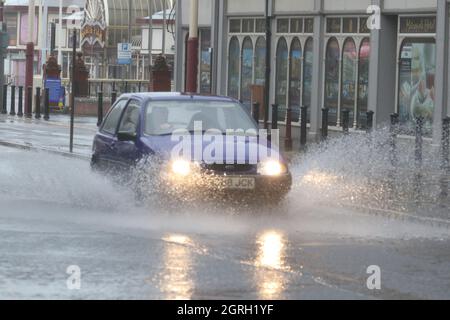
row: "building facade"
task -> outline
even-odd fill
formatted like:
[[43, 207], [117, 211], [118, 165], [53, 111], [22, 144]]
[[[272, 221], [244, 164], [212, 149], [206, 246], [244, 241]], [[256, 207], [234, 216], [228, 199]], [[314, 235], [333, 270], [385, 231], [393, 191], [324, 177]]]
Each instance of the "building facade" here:
[[[436, 144], [440, 143], [442, 119], [450, 113], [448, 105], [449, 61], [449, 4], [447, 0], [295, 0], [269, 0], [269, 9], [271, 38], [270, 59], [271, 80], [268, 86], [270, 94], [270, 104], [279, 104], [278, 120], [282, 126], [286, 119], [286, 108], [292, 108], [295, 125], [299, 122], [300, 106], [307, 106], [311, 137], [318, 137], [321, 126], [322, 108], [329, 108], [329, 125], [338, 130], [342, 125], [343, 110], [349, 110], [352, 130], [364, 129], [367, 124], [366, 111], [374, 111], [374, 124], [379, 127], [389, 122], [391, 114], [398, 113], [405, 134], [413, 135], [415, 119], [422, 116], [425, 121], [425, 132]], [[254, 101], [254, 86], [265, 86], [266, 50], [265, 0], [200, 0], [199, 33], [200, 38], [198, 92], [232, 96], [249, 105]], [[186, 40], [188, 32], [190, 0], [184, 0], [177, 3], [176, 78], [176, 89], [182, 91], [185, 87]]]

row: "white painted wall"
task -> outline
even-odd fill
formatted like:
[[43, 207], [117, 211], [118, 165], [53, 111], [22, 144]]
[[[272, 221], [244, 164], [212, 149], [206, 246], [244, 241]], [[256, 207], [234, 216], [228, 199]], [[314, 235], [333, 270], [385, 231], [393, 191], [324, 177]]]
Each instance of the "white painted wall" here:
[[437, 8], [437, 1], [442, 1], [440, 0], [385, 0], [384, 3], [384, 9], [387, 10], [409, 10], [428, 9], [433, 8], [433, 9]]
[[[210, 26], [211, 24], [211, 12], [212, 8], [211, 5], [211, 0], [199, 0], [199, 26], [201, 27], [206, 26]], [[188, 26], [189, 24], [190, 10], [190, 0], [182, 0], [182, 22], [183, 26]]]

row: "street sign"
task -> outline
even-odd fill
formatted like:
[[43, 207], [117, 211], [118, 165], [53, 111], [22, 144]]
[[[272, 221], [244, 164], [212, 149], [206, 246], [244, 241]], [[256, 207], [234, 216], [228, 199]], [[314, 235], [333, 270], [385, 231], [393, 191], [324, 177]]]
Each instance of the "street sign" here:
[[117, 63], [120, 65], [130, 65], [132, 61], [132, 52], [131, 47], [132, 49], [132, 44], [130, 43], [119, 43], [118, 46], [118, 59]]

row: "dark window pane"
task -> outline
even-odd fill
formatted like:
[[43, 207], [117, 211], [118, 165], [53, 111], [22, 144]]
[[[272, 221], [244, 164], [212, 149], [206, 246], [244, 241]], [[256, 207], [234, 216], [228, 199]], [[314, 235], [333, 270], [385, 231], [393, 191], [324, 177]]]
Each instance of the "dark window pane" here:
[[329, 116], [330, 124], [336, 125], [337, 119], [338, 100], [339, 90], [339, 65], [340, 49], [337, 40], [334, 38], [328, 42], [326, 53], [325, 74], [325, 107], [329, 108]]
[[303, 31], [303, 19], [299, 18], [300, 19], [291, 19], [290, 26], [290, 33], [302, 33]]
[[341, 18], [327, 18], [327, 33], [341, 33]]
[[238, 99], [239, 97], [239, 73], [240, 53], [239, 42], [237, 38], [233, 37], [230, 41], [229, 50], [228, 73], [228, 96]]
[[239, 19], [231, 19], [230, 22], [230, 27], [229, 32], [232, 33], [240, 33], [241, 31], [241, 20]]
[[313, 39], [311, 38], [306, 41], [304, 52], [303, 81], [303, 105], [309, 107], [310, 111], [311, 103], [311, 96], [313, 69], [313, 62], [314, 58], [313, 53]]
[[305, 33], [314, 33], [314, 19], [312, 18], [306, 18], [305, 21]]
[[289, 83], [289, 104], [293, 111], [293, 122], [299, 122], [300, 108], [301, 86], [301, 73], [302, 51], [300, 42], [298, 39], [294, 39], [291, 45], [290, 60]]
[[254, 23], [255, 23], [254, 19], [243, 19], [242, 22], [242, 32], [245, 33], [254, 33]]
[[368, 18], [360, 18], [360, 27], [359, 32], [362, 33], [370, 33], [370, 29], [367, 26], [367, 24]]
[[342, 68], [342, 73], [341, 106], [342, 110], [347, 109], [350, 111], [350, 127], [353, 123], [353, 119], [355, 103], [356, 85], [356, 66], [357, 52], [354, 40], [350, 39], [345, 42], [344, 47], [343, 53]]
[[255, 54], [255, 84], [258, 85], [264, 85], [265, 83], [266, 53], [266, 42], [264, 37], [259, 37], [256, 43]]
[[368, 98], [369, 76], [369, 70], [370, 48], [370, 39], [364, 39], [360, 48], [359, 57], [359, 68], [358, 91], [358, 126], [364, 128], [366, 125], [366, 113], [368, 110]]
[[265, 19], [256, 19], [256, 33], [265, 33], [266, 29], [266, 23]]
[[241, 100], [246, 104], [250, 105], [251, 99], [251, 87], [253, 80], [253, 44], [250, 38], [248, 36], [243, 43], [242, 55], [241, 70]]
[[289, 19], [278, 19], [277, 22], [277, 32], [280, 33], [288, 33], [289, 31]]
[[344, 18], [343, 21], [343, 33], [357, 33], [358, 31], [358, 18]]
[[211, 54], [210, 50], [211, 44], [210, 45], [211, 34], [210, 29], [202, 29], [200, 32], [201, 37], [200, 50], [201, 48], [200, 75], [200, 93], [211, 93]]
[[278, 43], [277, 51], [276, 56], [276, 102], [279, 106], [278, 121], [285, 121], [285, 112], [287, 104], [287, 93], [288, 85], [287, 87], [288, 75], [288, 48], [286, 40], [283, 38], [281, 38]]

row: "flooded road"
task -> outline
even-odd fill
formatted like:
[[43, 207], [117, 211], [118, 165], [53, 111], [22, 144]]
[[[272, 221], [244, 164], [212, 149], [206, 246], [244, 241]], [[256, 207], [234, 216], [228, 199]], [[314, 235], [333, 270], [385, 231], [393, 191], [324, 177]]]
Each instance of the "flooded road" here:
[[[112, 183], [107, 179], [91, 172], [87, 161], [46, 154], [0, 147], [0, 299], [283, 299], [315, 299], [320, 298], [343, 299], [450, 299], [450, 229], [440, 226], [375, 216], [342, 206], [338, 197], [323, 187], [336, 185], [332, 173], [321, 171], [321, 162], [327, 164], [326, 158], [310, 158], [293, 168], [295, 186], [285, 203], [278, 208], [258, 212], [233, 208], [213, 208], [189, 209], [173, 212], [156, 204], [137, 205], [130, 190]], [[381, 271], [381, 291], [367, 288], [368, 266], [378, 266]], [[79, 290], [71, 288], [73, 277], [66, 272], [71, 265], [80, 269]]]

